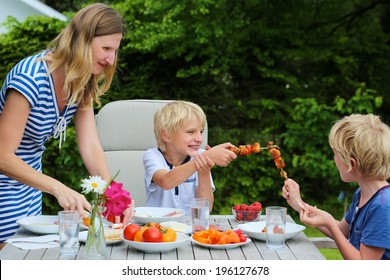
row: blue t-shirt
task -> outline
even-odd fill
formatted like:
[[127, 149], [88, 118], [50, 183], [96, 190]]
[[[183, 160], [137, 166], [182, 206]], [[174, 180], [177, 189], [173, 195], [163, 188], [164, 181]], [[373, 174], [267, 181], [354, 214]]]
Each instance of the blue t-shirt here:
[[[167, 162], [161, 152], [157, 148], [153, 148], [147, 150], [144, 156], [145, 178], [145, 183], [147, 198], [146, 206], [153, 207], [166, 207], [183, 209], [188, 216], [190, 213], [190, 205], [191, 199], [195, 197], [196, 191], [198, 184], [198, 173], [196, 172], [192, 175], [184, 182], [178, 185], [177, 187], [170, 190], [164, 190], [152, 181], [152, 178], [155, 172], [160, 169], [171, 170], [171, 166]], [[211, 182], [212, 190], [215, 191], [215, 186], [211, 177]], [[205, 151], [203, 150], [199, 152]]]
[[359, 209], [358, 205], [361, 192], [360, 188], [357, 189], [353, 197], [353, 200], [345, 216], [345, 220], [350, 224], [350, 231], [349, 242], [360, 251], [360, 244], [362, 243], [368, 246], [386, 248], [382, 260], [390, 260], [390, 185], [389, 185], [382, 188], [364, 205]]

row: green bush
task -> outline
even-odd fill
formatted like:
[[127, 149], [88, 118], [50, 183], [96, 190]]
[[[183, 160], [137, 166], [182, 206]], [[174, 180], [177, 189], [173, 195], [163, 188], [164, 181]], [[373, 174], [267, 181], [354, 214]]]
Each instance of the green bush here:
[[[327, 135], [333, 122], [345, 115], [353, 113], [376, 113], [388, 119], [389, 99], [384, 97], [389, 89], [386, 76], [390, 68], [390, 51], [387, 21], [389, 10], [379, 2], [372, 6], [369, 0], [323, 1], [319, 10], [317, 1], [270, 1], [262, 0], [244, 1], [226, 0], [204, 1], [160, 1], [124, 0], [113, 2], [115, 8], [123, 14], [128, 24], [128, 30], [121, 43], [118, 73], [109, 93], [104, 97], [103, 104], [114, 100], [142, 98], [149, 99], [185, 99], [198, 103], [206, 111], [209, 128], [209, 142], [211, 146], [228, 141], [236, 145], [258, 142], [264, 147], [271, 140], [280, 147], [288, 175], [300, 183], [304, 199], [340, 217], [345, 209], [344, 203], [336, 200], [342, 190], [350, 196], [356, 186], [341, 182], [328, 145]], [[245, 157], [241, 157], [225, 168], [216, 167], [212, 172], [216, 187], [214, 213], [229, 213], [232, 204], [259, 200], [265, 205], [286, 203], [281, 196], [282, 179], [267, 151]], [[23, 58], [44, 48], [67, 23], [42, 17], [32, 17], [20, 23], [13, 19], [7, 21], [11, 32], [0, 35], [0, 78], [4, 78], [13, 65]], [[48, 142], [43, 164], [46, 173], [77, 189], [81, 179], [87, 175], [78, 156], [73, 126], [68, 129], [67, 141], [60, 153], [56, 141]], [[45, 211], [55, 212], [56, 201], [50, 196], [45, 196]]]

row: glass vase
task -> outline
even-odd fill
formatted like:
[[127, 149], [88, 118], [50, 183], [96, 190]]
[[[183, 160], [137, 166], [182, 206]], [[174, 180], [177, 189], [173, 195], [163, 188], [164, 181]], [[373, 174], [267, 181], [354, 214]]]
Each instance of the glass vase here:
[[104, 227], [102, 219], [100, 207], [97, 201], [92, 201], [92, 210], [90, 220], [90, 224], [88, 230], [88, 234], [85, 246], [86, 246], [85, 254], [83, 259], [92, 260], [104, 260], [108, 259], [108, 252], [107, 247], [105, 241], [104, 231]]

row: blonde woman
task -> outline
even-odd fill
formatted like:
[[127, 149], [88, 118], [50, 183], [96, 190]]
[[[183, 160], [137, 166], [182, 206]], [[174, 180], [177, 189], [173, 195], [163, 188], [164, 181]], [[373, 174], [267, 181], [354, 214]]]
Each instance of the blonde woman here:
[[[77, 210], [81, 213], [85, 210], [90, 210], [91, 206], [84, 196], [55, 179], [42, 173], [41, 159], [45, 149], [44, 144], [52, 137], [59, 138], [60, 146], [66, 138], [66, 129], [74, 115], [79, 152], [90, 175], [98, 175], [105, 179], [110, 178], [104, 154], [98, 138], [94, 117], [93, 102], [100, 104], [99, 97], [108, 90], [114, 74], [117, 62], [117, 53], [125, 28], [122, 17], [111, 8], [103, 4], [97, 3], [85, 7], [76, 14], [68, 25], [50, 44], [48, 49], [22, 60], [8, 73], [0, 93], [0, 243], [13, 235], [18, 228], [16, 221], [22, 217], [41, 214], [42, 206], [42, 192], [52, 194], [64, 209]], [[125, 218], [129, 219], [130, 214], [125, 212]]]
[[206, 123], [206, 117], [200, 106], [191, 102], [185, 101], [175, 101], [167, 104], [157, 112], [154, 117], [154, 131], [158, 147], [150, 149], [144, 154], [145, 180], [145, 184], [147, 196], [147, 206], [156, 207], [168, 207], [179, 208], [185, 210], [186, 214], [190, 214], [190, 202], [193, 197], [206, 198], [210, 199], [210, 210], [211, 212], [214, 199], [213, 193], [215, 190], [211, 175], [211, 170], [216, 163], [219, 166], [227, 166], [230, 162], [236, 158], [236, 154], [228, 149], [232, 144], [226, 143], [215, 146], [205, 151], [200, 148], [203, 141], [203, 133]]

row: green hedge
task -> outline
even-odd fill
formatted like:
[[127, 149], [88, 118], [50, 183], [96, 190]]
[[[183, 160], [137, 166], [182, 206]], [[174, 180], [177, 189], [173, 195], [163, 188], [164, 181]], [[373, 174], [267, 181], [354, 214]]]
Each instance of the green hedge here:
[[[316, 1], [267, 1], [263, 0], [243, 1], [225, 0], [203, 1], [161, 1], [125, 0], [112, 2], [115, 8], [123, 14], [128, 24], [128, 30], [119, 49], [119, 69], [110, 91], [104, 98], [103, 104], [114, 100], [142, 98], [149, 99], [185, 99], [198, 103], [206, 111], [209, 128], [209, 144], [213, 145], [228, 141], [236, 145], [258, 142], [263, 146], [272, 141], [280, 147], [288, 175], [300, 183], [304, 199], [341, 217], [345, 202], [337, 199], [340, 192], [344, 191], [348, 200], [356, 186], [343, 183], [333, 162], [332, 152], [328, 145], [327, 135], [333, 122], [340, 117], [353, 113], [376, 113], [389, 120], [389, 97], [384, 98], [389, 87], [386, 77], [390, 70], [389, 34], [386, 26], [389, 10], [386, 5], [369, 6], [369, 0], [321, 1], [321, 9], [316, 8]], [[266, 150], [246, 157], [241, 157], [225, 168], [216, 167], [212, 172], [216, 187], [214, 213], [230, 213], [232, 204], [260, 200], [264, 206], [272, 204], [286, 204], [281, 195], [282, 180]], [[11, 67], [21, 59], [46, 47], [47, 43], [56, 36], [66, 23], [43, 17], [30, 17], [23, 23], [10, 18], [7, 23], [10, 29], [9, 33], [0, 35], [0, 78], [4, 79]], [[73, 125], [68, 129], [67, 140], [60, 152], [56, 140], [48, 143], [44, 159], [44, 172], [79, 190], [80, 180], [87, 175], [77, 151]], [[46, 213], [54, 213], [59, 209], [53, 197], [44, 195], [44, 208]], [[370, 8], [358, 13], [365, 5]]]

